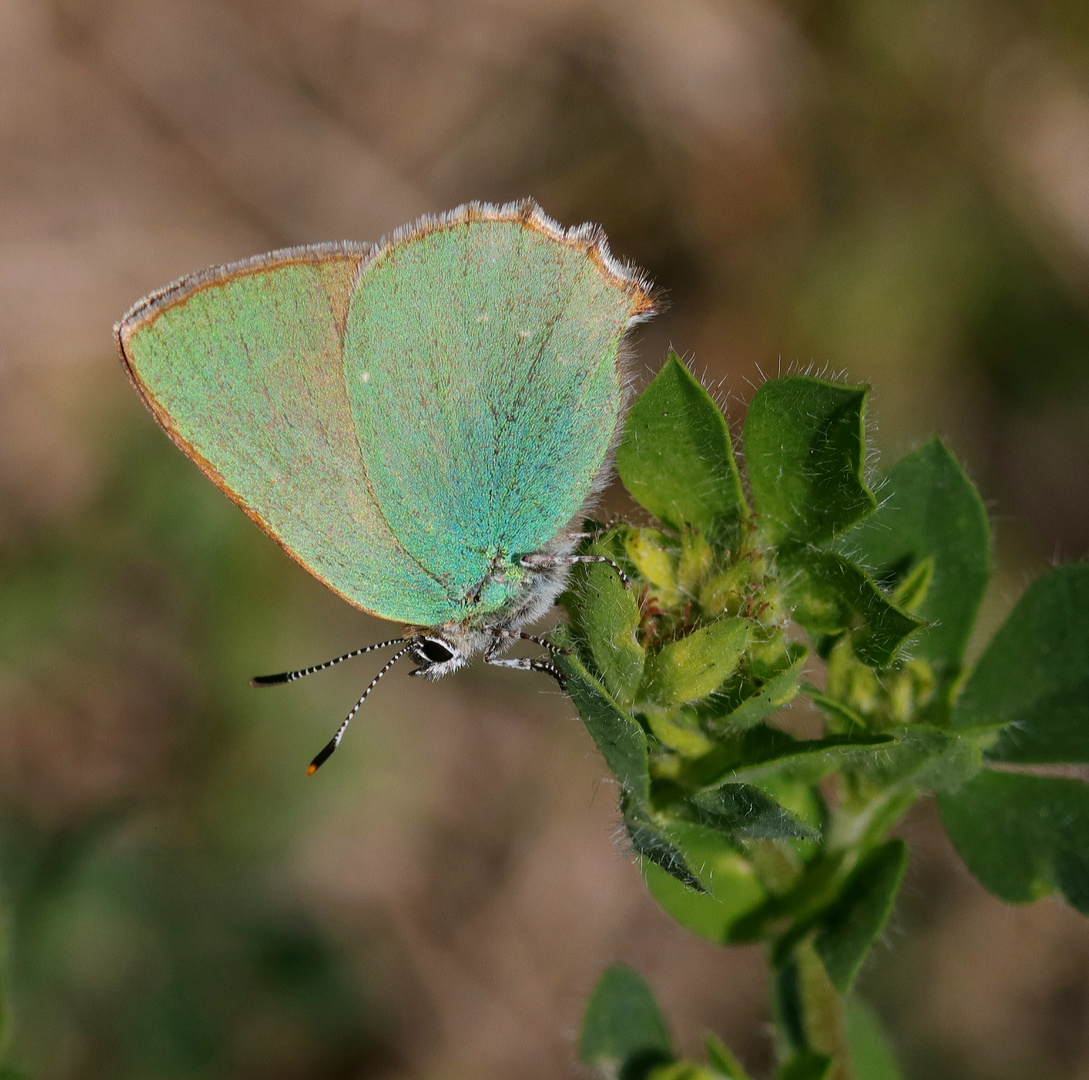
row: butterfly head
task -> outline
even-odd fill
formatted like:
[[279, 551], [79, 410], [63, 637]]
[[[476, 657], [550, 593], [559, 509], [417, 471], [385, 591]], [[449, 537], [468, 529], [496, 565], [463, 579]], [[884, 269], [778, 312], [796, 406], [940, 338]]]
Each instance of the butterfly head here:
[[452, 626], [418, 632], [410, 638], [409, 655], [418, 667], [409, 674], [416, 676], [423, 675], [432, 680], [441, 678], [465, 666], [476, 649], [475, 642], [467, 639], [464, 633]]

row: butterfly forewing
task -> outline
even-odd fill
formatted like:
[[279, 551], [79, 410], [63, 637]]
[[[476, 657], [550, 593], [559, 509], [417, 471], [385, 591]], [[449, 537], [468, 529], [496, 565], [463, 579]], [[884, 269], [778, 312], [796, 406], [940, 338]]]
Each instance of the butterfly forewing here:
[[348, 600], [387, 618], [425, 624], [442, 620], [451, 609], [447, 592], [408, 555], [387, 526], [369, 488], [344, 383], [341, 336], [356, 273], [369, 249], [354, 252], [330, 246], [272, 255], [187, 280], [135, 307], [117, 329], [123, 357], [135, 383], [161, 424], [191, 457], [294, 557]]

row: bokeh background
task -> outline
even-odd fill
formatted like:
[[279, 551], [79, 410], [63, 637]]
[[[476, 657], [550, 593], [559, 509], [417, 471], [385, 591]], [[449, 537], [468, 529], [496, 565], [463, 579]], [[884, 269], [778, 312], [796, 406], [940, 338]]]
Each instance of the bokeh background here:
[[[615, 791], [569, 703], [545, 680], [478, 668], [436, 686], [394, 675], [384, 682], [334, 761], [310, 781], [303, 772], [375, 666], [364, 660], [280, 691], [252, 692], [247, 677], [319, 660], [383, 636], [382, 625], [348, 608], [287, 559], [166, 442], [129, 388], [113, 353], [110, 326], [137, 297], [185, 272], [283, 245], [339, 238], [372, 239], [424, 212], [533, 195], [565, 225], [593, 219], [668, 292], [670, 309], [638, 337], [637, 369], [653, 371], [671, 343], [721, 388], [735, 432], [763, 375], [810, 364], [872, 383], [872, 443], [888, 463], [937, 428], [968, 467], [992, 509], [998, 569], [982, 622], [992, 629], [1036, 572], [1089, 551], [1089, 5], [1071, 0], [0, 0], [0, 819], [4, 1056], [38, 1078], [481, 1078], [579, 1076], [573, 1048], [582, 1005], [600, 969], [619, 958], [635, 964], [656, 988], [687, 1053], [714, 1029], [757, 1070], [770, 1062], [761, 953], [718, 949], [674, 927], [647, 896], [616, 835]], [[1089, 924], [1056, 902], [1013, 910], [989, 898], [959, 865], [926, 803], [903, 825], [914, 859], [892, 932], [861, 983], [890, 1029], [910, 1079], [1089, 1078]]]

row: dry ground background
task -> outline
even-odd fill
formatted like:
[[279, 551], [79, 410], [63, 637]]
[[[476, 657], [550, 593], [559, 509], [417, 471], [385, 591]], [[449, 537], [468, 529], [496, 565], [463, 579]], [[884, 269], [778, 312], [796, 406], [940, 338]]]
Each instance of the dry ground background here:
[[[291, 564], [166, 443], [127, 386], [112, 351], [110, 325], [135, 298], [184, 272], [289, 243], [378, 236], [426, 211], [532, 194], [562, 223], [603, 222], [618, 253], [642, 264], [669, 292], [672, 307], [639, 337], [639, 370], [656, 368], [671, 341], [727, 393], [735, 432], [760, 373], [812, 362], [873, 383], [874, 441], [887, 462], [937, 428], [966, 463], [993, 510], [999, 570], [983, 621], [993, 628], [1028, 579], [1050, 562], [1089, 551], [1089, 8], [1079, 0], [396, 0], [0, 0], [0, 879], [4, 887], [5, 1049], [36, 1078], [542, 1078], [575, 1075], [574, 1040], [583, 1001], [603, 965], [632, 961], [656, 987], [686, 1051], [713, 1028], [758, 1069], [769, 1061], [760, 953], [718, 949], [675, 928], [642, 891], [637, 870], [615, 843], [614, 790], [570, 706], [546, 682], [476, 669], [438, 686], [390, 677], [330, 767], [308, 782], [302, 771], [367, 677], [365, 664], [278, 693], [249, 691], [248, 675], [322, 659], [382, 634]], [[926, 804], [904, 824], [914, 861], [892, 934], [863, 979], [914, 1080], [1089, 1077], [1089, 923], [1054, 902], [1013, 910], [989, 899], [958, 864]]]

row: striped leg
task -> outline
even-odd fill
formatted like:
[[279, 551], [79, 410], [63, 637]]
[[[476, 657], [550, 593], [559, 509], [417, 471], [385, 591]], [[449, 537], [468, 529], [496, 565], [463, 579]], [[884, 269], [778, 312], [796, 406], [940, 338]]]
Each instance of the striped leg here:
[[550, 675], [564, 688], [566, 684], [566, 677], [551, 661], [526, 658], [507, 658], [499, 655], [501, 649], [505, 640], [514, 639], [524, 639], [540, 644], [554, 653], [566, 652], [540, 639], [524, 634], [502, 631], [493, 638], [492, 642], [485, 651], [483, 657], [484, 662], [490, 665], [525, 671], [536, 671]]
[[630, 588], [630, 580], [620, 566], [609, 557], [600, 555], [558, 555], [534, 554], [521, 557], [520, 564], [526, 569], [543, 571], [560, 566], [568, 566], [583, 563], [599, 563], [608, 564], [617, 574], [626, 588]]
[[560, 647], [545, 639], [526, 633], [507, 630], [497, 630], [496, 634], [498, 638], [511, 641], [524, 640], [541, 646], [554, 655], [570, 655], [571, 650]]
[[605, 535], [623, 520], [617, 515], [612, 515], [608, 520], [596, 529], [589, 531], [576, 532], [565, 534], [572, 539], [592, 539]]

